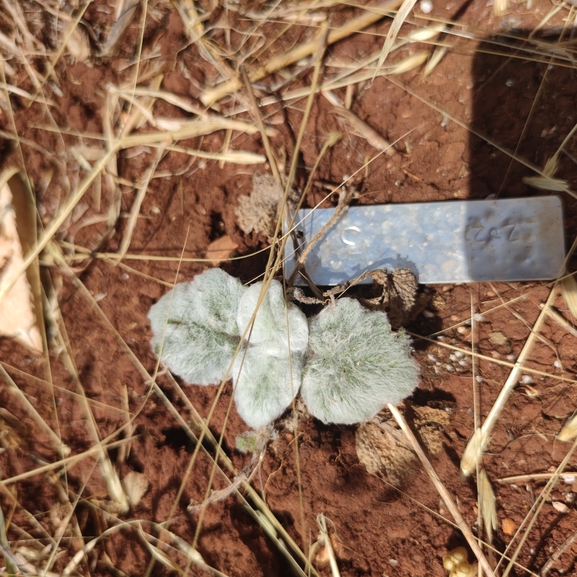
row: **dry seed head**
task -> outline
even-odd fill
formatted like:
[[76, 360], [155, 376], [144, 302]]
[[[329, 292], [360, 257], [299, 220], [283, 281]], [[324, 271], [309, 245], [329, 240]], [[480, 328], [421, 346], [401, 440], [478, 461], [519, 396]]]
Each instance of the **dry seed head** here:
[[498, 525], [495, 496], [490, 481], [484, 468], [479, 471], [479, 480], [478, 484], [479, 494], [479, 502], [484, 525], [487, 532], [489, 542], [492, 542], [493, 531], [497, 529]]
[[445, 27], [445, 23], [438, 23], [438, 24], [430, 26], [420, 29], [418, 29], [410, 33], [407, 37], [408, 40], [414, 42], [421, 42], [429, 40], [440, 33]]
[[433, 72], [433, 71], [444, 57], [448, 51], [448, 47], [441, 47], [436, 48], [431, 57], [427, 63], [424, 70], [424, 75], [427, 76]]
[[570, 188], [568, 183], [566, 180], [562, 179], [551, 178], [546, 176], [535, 176], [533, 177], [523, 177], [522, 182], [534, 188], [551, 191], [560, 192], [570, 192]]
[[577, 434], [577, 412], [567, 421], [559, 433], [557, 439], [563, 442], [571, 441]]
[[469, 476], [475, 472], [477, 465], [481, 460], [488, 442], [488, 435], [484, 432], [482, 428], [477, 428], [466, 447], [462, 457], [460, 466], [463, 473], [467, 476]]
[[427, 61], [429, 52], [425, 51], [420, 51], [395, 64], [389, 69], [389, 74], [393, 75], [400, 74], [410, 71], [420, 66]]

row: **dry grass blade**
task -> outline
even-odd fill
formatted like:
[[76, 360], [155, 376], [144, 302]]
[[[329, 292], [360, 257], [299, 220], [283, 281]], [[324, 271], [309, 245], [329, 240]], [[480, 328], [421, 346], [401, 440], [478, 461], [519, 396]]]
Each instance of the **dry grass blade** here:
[[544, 310], [549, 317], [559, 325], [563, 327], [569, 333], [576, 337], [577, 337], [577, 329], [574, 325], [569, 323], [561, 314], [551, 307], [545, 308], [543, 304], [540, 304], [540, 308]]
[[570, 311], [572, 316], [577, 320], [577, 281], [573, 274], [568, 276], [564, 277], [561, 283], [561, 292], [564, 299]]
[[70, 448], [65, 444], [61, 440], [48, 425], [21, 390], [19, 388], [1, 364], [0, 366], [0, 375], [4, 380], [10, 391], [21, 403], [30, 416], [36, 423], [48, 436], [52, 444], [59, 454], [65, 457], [70, 454]]
[[428, 52], [424, 51], [419, 51], [414, 54], [409, 56], [394, 64], [389, 68], [386, 75], [394, 75], [403, 74], [419, 67], [426, 62], [429, 56]]
[[82, 561], [96, 546], [100, 541], [117, 532], [126, 525], [120, 524], [109, 528], [103, 532], [97, 537], [87, 542], [82, 549], [78, 551], [64, 569], [62, 573], [62, 577], [69, 577], [76, 569]]
[[103, 44], [100, 50], [100, 56], [103, 57], [109, 56], [114, 49], [121, 38], [123, 33], [128, 27], [136, 14], [136, 10], [141, 0], [128, 0], [123, 7], [122, 11], [113, 25], [106, 40]]
[[[557, 290], [557, 285], [560, 281], [560, 277], [555, 282], [543, 307], [509, 375], [482, 426], [476, 429], [463, 454], [461, 461], [461, 469], [465, 475], [471, 475], [477, 468], [482, 458], [484, 452], [489, 442], [491, 432], [499, 417], [509, 397], [521, 376], [524, 367], [532, 352], [535, 343], [547, 317], [547, 310], [552, 306]], [[577, 244], [577, 237], [568, 253], [567, 260]]]
[[[401, 0], [388, 0], [381, 4], [367, 9], [367, 12], [336, 29], [330, 31], [327, 37], [327, 45], [330, 45], [349, 36], [354, 33], [364, 29], [379, 20], [390, 11], [395, 9], [401, 4]], [[279, 56], [272, 59], [264, 65], [249, 74], [250, 81], [254, 82], [262, 79], [274, 72], [282, 69], [312, 54], [317, 50], [318, 44], [317, 39], [301, 45], [285, 54]], [[207, 106], [211, 106], [220, 99], [239, 90], [242, 84], [240, 78], [234, 78], [213, 89], [206, 90], [201, 97], [202, 102]]]
[[46, 464], [14, 476], [0, 480], [0, 486], [8, 486], [35, 476], [64, 467], [70, 468], [87, 458], [96, 456], [104, 450], [111, 450], [120, 447], [120, 446], [134, 441], [136, 437], [132, 437], [118, 441], [109, 442], [109, 439], [103, 439], [100, 446], [94, 446], [86, 450], [81, 453], [63, 458], [53, 463]]
[[199, 158], [218, 161], [223, 164], [227, 163], [243, 165], [253, 165], [265, 163], [267, 160], [265, 156], [261, 154], [245, 151], [232, 150], [220, 152], [211, 152], [184, 147], [177, 145], [167, 145], [166, 150], [180, 153]]
[[416, 438], [401, 414], [395, 406], [388, 404], [387, 406], [395, 419], [405, 434], [413, 449], [421, 461], [427, 473], [451, 514], [476, 557], [480, 565], [489, 577], [495, 577], [493, 570], [477, 543], [477, 539], [473, 534], [466, 523], [453, 500], [432, 466]]
[[[533, 504], [525, 519], [530, 519], [525, 525], [518, 528], [515, 536], [521, 535], [519, 542], [507, 564], [507, 566], [503, 572], [503, 577], [507, 577], [513, 568], [524, 544], [531, 533], [531, 531], [537, 522], [539, 513], [546, 501], [550, 499], [551, 492], [572, 458], [577, 447], [577, 439], [556, 469], [555, 473], [549, 480], [537, 499]], [[507, 548], [506, 553], [513, 544], [514, 538]], [[505, 558], [503, 557], [499, 563], [497, 569]]]
[[24, 274], [15, 276], [22, 266], [24, 254], [28, 254], [33, 248], [37, 238], [36, 216], [36, 206], [30, 190], [15, 169], [2, 172], [0, 176], [0, 287], [11, 284], [15, 285], [8, 291], [5, 302], [0, 302], [0, 335], [15, 338], [35, 353], [42, 353], [45, 339], [43, 317], [42, 293], [38, 258], [34, 261]]
[[540, 577], [546, 577], [553, 566], [556, 562], [571, 546], [577, 538], [577, 529], [563, 542], [551, 556], [549, 560], [544, 565], [540, 572]]
[[345, 120], [358, 136], [365, 138], [369, 144], [378, 150], [383, 151], [390, 156], [394, 155], [396, 151], [390, 142], [389, 142], [374, 129], [349, 110], [348, 111], [331, 91], [325, 91], [321, 93], [335, 106], [334, 113]]
[[479, 472], [478, 487], [480, 508], [485, 529], [487, 533], [489, 543], [492, 543], [493, 533], [498, 527], [498, 523], [496, 507], [496, 500], [494, 492], [485, 469], [483, 467]]
[[127, 224], [119, 249], [119, 259], [122, 259], [128, 251], [140, 212], [141, 206], [147, 193], [150, 182], [165, 151], [165, 148], [162, 144], [157, 150], [154, 158], [146, 171], [141, 183], [137, 184], [137, 191], [130, 212]]
[[6, 533], [6, 527], [3, 510], [1, 506], [0, 509], [0, 544], [6, 565], [6, 570], [9, 576], [16, 574], [16, 570], [13, 564], [11, 557], [11, 553], [9, 544]]
[[401, 27], [405, 21], [416, 2], [416, 0], [403, 0], [403, 2], [394, 18], [381, 52], [374, 74], [373, 79], [378, 75], [391, 50], [399, 32]]
[[340, 572], [338, 568], [335, 552], [332, 544], [327, 525], [327, 519], [323, 513], [317, 516], [317, 522], [320, 532], [318, 543], [327, 549], [331, 571], [333, 577], [340, 577]]

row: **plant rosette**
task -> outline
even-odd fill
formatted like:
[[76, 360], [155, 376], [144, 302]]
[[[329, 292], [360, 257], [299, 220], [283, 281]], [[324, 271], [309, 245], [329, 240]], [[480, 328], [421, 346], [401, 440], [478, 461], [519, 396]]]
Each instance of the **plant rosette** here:
[[401, 331], [394, 333], [384, 312], [366, 310], [354, 299], [344, 298], [330, 304], [310, 321], [295, 304], [286, 302], [281, 283], [273, 280], [266, 290], [262, 282], [247, 287], [220, 269], [211, 269], [195, 277], [194, 281], [179, 284], [151, 307], [149, 314], [153, 335], [151, 343], [154, 351], [170, 370], [187, 382], [202, 385], [218, 384], [232, 377], [237, 411], [247, 424], [255, 429], [268, 425], [282, 414], [300, 391], [310, 413], [325, 423], [352, 424], [370, 419], [388, 403], [396, 404], [411, 393], [418, 383], [417, 367], [410, 354], [408, 337]]

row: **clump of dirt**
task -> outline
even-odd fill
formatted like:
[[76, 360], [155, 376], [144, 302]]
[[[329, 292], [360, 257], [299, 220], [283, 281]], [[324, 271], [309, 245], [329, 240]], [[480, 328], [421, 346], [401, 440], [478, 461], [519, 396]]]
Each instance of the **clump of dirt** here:
[[432, 454], [436, 454], [442, 451], [443, 447], [443, 431], [450, 425], [450, 417], [447, 411], [427, 406], [412, 406], [413, 418], [413, 422], [426, 449]]
[[382, 477], [395, 486], [401, 488], [405, 487], [414, 470], [416, 463], [416, 455], [407, 443], [405, 435], [389, 421], [383, 421], [377, 417], [359, 425], [356, 432], [356, 449], [359, 460], [366, 468], [369, 473]]
[[267, 237], [272, 237], [276, 228], [278, 205], [283, 196], [283, 190], [271, 174], [255, 174], [253, 177], [253, 191], [248, 195], [239, 196], [238, 201], [238, 205], [235, 210], [238, 225], [243, 232], [248, 235], [252, 232], [261, 233]]

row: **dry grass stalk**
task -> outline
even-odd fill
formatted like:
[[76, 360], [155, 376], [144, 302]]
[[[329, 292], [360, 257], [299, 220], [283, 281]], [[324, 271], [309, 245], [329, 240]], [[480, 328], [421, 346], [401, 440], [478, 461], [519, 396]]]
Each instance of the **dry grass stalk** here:
[[277, 161], [267, 134], [264, 123], [256, 97], [255, 97], [249, 77], [244, 67], [241, 67], [240, 71], [243, 82], [248, 95], [250, 110], [255, 120], [260, 132], [267, 159], [273, 176], [278, 185], [282, 188], [284, 184], [284, 179], [279, 170]]
[[[99, 56], [104, 57], [111, 55], [126, 29], [127, 29], [136, 14], [136, 10], [141, 0], [127, 0], [127, 3], [122, 2], [121, 4], [125, 4], [119, 14], [116, 15], [117, 20], [113, 25], [105, 41], [101, 46]], [[120, 4], [116, 5], [120, 8]]]
[[[538, 473], [523, 475], [516, 475], [495, 480], [500, 483], [521, 483], [529, 481], [545, 479], [549, 479], [553, 476], [557, 474], [556, 472], [549, 472], [545, 473]], [[577, 477], [577, 471], [566, 471], [561, 474], [561, 476], [566, 483], [573, 483]]]
[[[401, 4], [401, 0], [387, 0], [380, 5], [373, 7], [365, 13], [342, 26], [329, 32], [326, 45], [330, 45], [351, 35], [375, 23], [390, 11], [395, 9]], [[272, 59], [268, 62], [249, 74], [250, 81], [255, 82], [264, 78], [270, 74], [313, 54], [318, 49], [318, 40], [312, 40], [286, 53]], [[227, 81], [213, 89], [205, 91], [201, 98], [202, 102], [207, 106], [211, 106], [220, 99], [239, 90], [242, 84], [238, 77]]]
[[57, 452], [64, 457], [68, 456], [70, 453], [70, 449], [48, 425], [13, 380], [1, 364], [0, 366], [0, 375], [8, 387], [8, 389], [20, 402], [30, 416], [42, 430], [46, 433]]
[[328, 101], [335, 106], [334, 113], [344, 119], [353, 129], [356, 134], [364, 138], [376, 149], [384, 152], [390, 156], [394, 155], [396, 151], [391, 144], [374, 129], [349, 110], [345, 108], [338, 98], [330, 91], [323, 91], [322, 93]]
[[543, 304], [540, 304], [540, 308], [545, 311], [548, 316], [559, 325], [561, 326], [571, 334], [577, 337], [577, 328], [571, 324], [558, 312], [554, 308], [550, 307], [546, 308]]
[[[517, 546], [511, 556], [503, 573], [503, 577], [507, 577], [515, 564], [517, 559], [524, 544], [531, 533], [531, 531], [538, 519], [539, 514], [543, 506], [550, 498], [551, 492], [572, 458], [577, 447], [577, 440], [575, 440], [571, 448], [557, 468], [554, 474], [549, 480], [543, 490], [533, 504], [522, 525], [518, 528], [514, 538], [510, 542], [505, 551], [505, 555], [513, 545], [516, 536], [521, 535]], [[502, 557], [496, 568], [497, 570], [506, 557]], [[527, 519], [530, 519], [526, 524]]]
[[141, 206], [147, 193], [149, 184], [158, 165], [164, 154], [165, 148], [162, 144], [157, 150], [155, 155], [142, 180], [137, 187], [137, 191], [132, 205], [124, 234], [119, 248], [118, 255], [120, 261], [128, 251], [134, 230], [135, 230], [140, 211]]
[[327, 518], [322, 513], [317, 516], [317, 522], [320, 532], [317, 542], [321, 547], [325, 547], [328, 554], [331, 571], [333, 577], [340, 577], [340, 572], [338, 568], [335, 552], [329, 533], [327, 525]]
[[401, 414], [395, 406], [388, 404], [387, 406], [391, 413], [407, 437], [415, 452], [421, 461], [426, 471], [446, 506], [450, 512], [481, 566], [489, 577], [496, 577], [494, 572], [479, 546], [476, 538], [463, 518], [452, 498], [429, 461], [416, 438]]
[[[123, 444], [132, 442], [136, 439], [133, 438], [110, 442], [109, 439], [103, 439], [99, 445], [90, 447], [81, 453], [63, 458], [55, 462], [40, 466], [36, 468], [2, 480], [0, 480], [0, 486], [5, 487], [30, 478], [65, 467], [68, 469], [87, 458], [96, 456], [104, 450], [109, 450], [117, 448]], [[117, 430], [114, 434], [115, 436], [118, 432]]]
[[[495, 402], [481, 427], [477, 428], [464, 451], [461, 461], [461, 469], [465, 475], [472, 475], [481, 461], [484, 452], [489, 442], [491, 432], [499, 417], [510, 395], [520, 379], [525, 364], [532, 352], [537, 336], [545, 321], [546, 313], [542, 310], [513, 367]], [[550, 292], [545, 308], [551, 306], [556, 292], [555, 287]]]
[[577, 281], [573, 275], [569, 275], [564, 277], [561, 283], [561, 292], [564, 299], [570, 311], [572, 316], [577, 320]]
[[551, 556], [542, 568], [540, 572], [540, 577], [546, 577], [551, 569], [555, 563], [575, 541], [577, 538], [577, 529], [563, 542]]
[[373, 78], [379, 74], [381, 68], [393, 47], [395, 41], [402, 25], [405, 21], [417, 0], [403, 0], [403, 2], [394, 18], [388, 33], [378, 61], [376, 67]]

